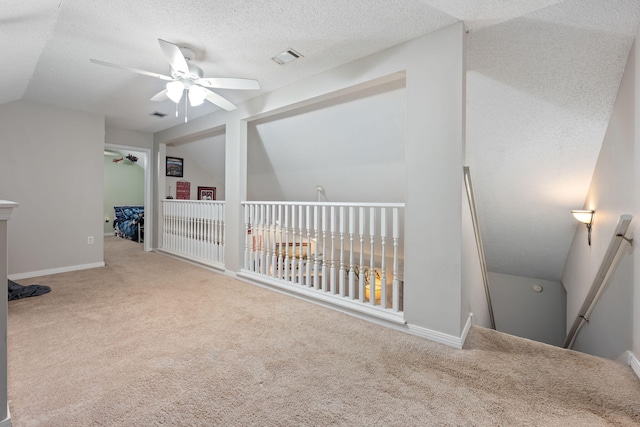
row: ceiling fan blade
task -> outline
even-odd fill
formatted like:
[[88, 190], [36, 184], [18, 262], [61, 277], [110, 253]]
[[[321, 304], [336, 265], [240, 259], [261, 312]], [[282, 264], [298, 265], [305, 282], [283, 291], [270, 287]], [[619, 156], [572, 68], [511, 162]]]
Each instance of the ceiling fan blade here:
[[149, 100], [159, 102], [169, 99], [167, 95], [167, 90], [165, 89], [156, 94]]
[[158, 78], [164, 80], [174, 80], [172, 77], [152, 72], [145, 71], [127, 67], [94, 59], [90, 59], [91, 62], [97, 64], [128, 71], [147, 76]]
[[206, 87], [213, 88], [230, 89], [251, 90], [255, 90], [260, 89], [260, 85], [258, 81], [251, 79], [229, 78], [202, 78], [198, 79], [198, 84]]
[[206, 99], [213, 104], [225, 110], [230, 111], [235, 110], [237, 107], [232, 103], [223, 97], [214, 92], [207, 89], [202, 89], [206, 91]]
[[174, 44], [161, 39], [158, 39], [160, 46], [172, 69], [177, 72], [187, 75], [189, 75], [189, 67], [187, 62], [183, 55], [178, 46]]

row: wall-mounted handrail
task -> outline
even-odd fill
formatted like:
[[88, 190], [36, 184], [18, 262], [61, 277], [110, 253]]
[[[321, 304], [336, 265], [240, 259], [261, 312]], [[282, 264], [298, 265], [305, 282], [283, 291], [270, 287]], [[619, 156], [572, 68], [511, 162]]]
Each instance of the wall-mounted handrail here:
[[565, 348], [571, 348], [581, 328], [584, 324], [589, 322], [589, 318], [595, 306], [603, 292], [608, 278], [613, 271], [612, 267], [617, 254], [623, 241], [632, 244], [632, 240], [627, 238], [625, 235], [630, 225], [632, 219], [632, 215], [625, 214], [620, 216], [618, 223], [611, 241], [596, 275], [592, 285], [574, 322], [571, 329], [565, 339], [563, 346]]
[[469, 166], [463, 167], [465, 187], [470, 208], [475, 238], [479, 259], [488, 308], [491, 325], [491, 328], [495, 330], [496, 328], [490, 293], [488, 275], [484, 251], [481, 237], [473, 188]]

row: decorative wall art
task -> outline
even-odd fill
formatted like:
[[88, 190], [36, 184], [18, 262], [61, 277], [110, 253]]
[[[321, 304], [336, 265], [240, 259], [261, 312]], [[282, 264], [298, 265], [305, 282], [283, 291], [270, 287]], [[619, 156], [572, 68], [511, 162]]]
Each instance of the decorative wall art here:
[[183, 177], [183, 162], [184, 164], [183, 158], [172, 157], [166, 156], [166, 176], [175, 177]]
[[208, 187], [198, 186], [198, 193], [197, 191], [198, 200], [216, 200], [216, 187]]
[[181, 180], [176, 182], [176, 199], [185, 200], [190, 200], [190, 182], [183, 180]]

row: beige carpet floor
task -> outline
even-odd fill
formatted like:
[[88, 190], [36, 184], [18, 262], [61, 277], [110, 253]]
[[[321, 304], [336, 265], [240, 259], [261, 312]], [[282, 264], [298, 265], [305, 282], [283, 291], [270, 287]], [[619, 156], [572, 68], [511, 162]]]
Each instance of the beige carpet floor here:
[[548, 426], [640, 425], [640, 381], [626, 365], [474, 327], [463, 350], [456, 350], [399, 332], [389, 330], [322, 307], [246, 283], [155, 253], [143, 253], [138, 243], [106, 237], [105, 250], [106, 267], [19, 281], [24, 285], [35, 283], [52, 286], [50, 294], [9, 302], [9, 396], [13, 427], [42, 426]]

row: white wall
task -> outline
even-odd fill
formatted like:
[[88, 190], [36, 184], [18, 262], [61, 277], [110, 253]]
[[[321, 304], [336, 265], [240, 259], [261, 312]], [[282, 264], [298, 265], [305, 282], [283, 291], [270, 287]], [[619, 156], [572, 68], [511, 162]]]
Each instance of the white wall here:
[[[503, 274], [489, 272], [489, 279], [496, 329], [502, 332], [557, 346], [561, 346], [565, 337], [565, 318], [566, 296], [565, 290], [560, 282]], [[543, 290], [537, 293], [534, 289], [534, 285], [540, 285]]]
[[[634, 98], [634, 84], [637, 77], [636, 56], [632, 51], [621, 84], [585, 203], [583, 208], [596, 210], [592, 231], [592, 245], [588, 246], [585, 225], [576, 223], [576, 232], [563, 270], [562, 281], [567, 291], [567, 330], [572, 326], [596, 275], [621, 214], [633, 214], [638, 198], [634, 191], [634, 179], [638, 180], [634, 175], [634, 145], [638, 141], [637, 136], [634, 144], [634, 111], [638, 98]], [[588, 324], [584, 325], [574, 345], [575, 349], [595, 355], [611, 358], [619, 357], [621, 351], [630, 350], [633, 319], [632, 305], [628, 302], [633, 301], [633, 289], [629, 282], [633, 279], [638, 290], [638, 278], [634, 276], [633, 263], [624, 259], [633, 256], [628, 251], [623, 253], [617, 270], [591, 317]], [[639, 228], [634, 225], [640, 218], [635, 214], [632, 227]]]
[[283, 200], [316, 201], [316, 185], [324, 188], [327, 200], [333, 202], [403, 202], [405, 181], [404, 160], [404, 149], [406, 114], [405, 80], [396, 80], [383, 85], [371, 88], [301, 110], [250, 123], [248, 130], [248, 200]]
[[[19, 101], [0, 106], [0, 132], [1, 144], [0, 169], [0, 198], [19, 202], [20, 207], [14, 211], [9, 232], [9, 274], [13, 276], [62, 268], [76, 268], [100, 265], [103, 261], [103, 219], [102, 204], [103, 180], [104, 118], [90, 114], [25, 102]], [[87, 245], [87, 236], [94, 236], [94, 245]]]
[[[247, 122], [298, 109], [384, 82], [406, 77], [406, 128], [404, 145], [405, 165], [405, 254], [405, 320], [416, 328], [417, 333], [432, 331], [459, 338], [463, 329], [461, 297], [461, 200], [464, 121], [464, 25], [460, 23], [317, 75], [311, 78], [253, 99], [231, 112], [219, 112], [154, 135], [156, 153], [162, 153], [162, 146], [226, 125], [226, 227], [228, 231], [225, 249], [225, 266], [228, 271], [239, 271], [242, 264], [243, 215], [240, 204], [247, 196]], [[358, 188], [352, 188], [354, 194], [358, 194]]]
[[139, 165], [126, 160], [116, 163], [112, 161], [117, 157], [109, 156], [104, 156], [104, 212], [104, 216], [109, 218], [109, 222], [103, 221], [104, 226], [103, 230], [105, 234], [114, 234], [113, 222], [115, 218], [114, 210], [114, 206], [144, 206], [144, 192], [145, 176], [144, 169]]
[[216, 187], [216, 200], [224, 200], [224, 182], [219, 182], [208, 170], [201, 167], [199, 162], [193, 157], [188, 147], [191, 143], [178, 146], [167, 146], [166, 153], [167, 156], [179, 157], [184, 159], [183, 168], [183, 178], [171, 177], [165, 177], [165, 187], [164, 196], [170, 195], [176, 199], [176, 190], [178, 181], [183, 180], [190, 182], [190, 200], [197, 200], [197, 186]]
[[111, 126], [106, 126], [105, 131], [105, 142], [109, 144], [138, 147], [148, 149], [153, 149], [153, 134], [121, 129]]
[[[631, 75], [632, 73], [633, 87], [632, 91], [633, 95], [632, 121], [634, 147], [633, 167], [634, 173], [634, 189], [633, 196], [634, 200], [633, 209], [637, 222], [640, 211], [640, 173], [634, 172], [640, 170], [640, 150], [635, 147], [640, 146], [640, 45], [636, 39], [629, 56], [629, 60], [627, 66]], [[632, 351], [636, 358], [640, 358], [640, 251], [634, 250], [633, 257], [634, 274], [633, 279], [633, 312]], [[640, 227], [634, 226], [634, 239], [636, 242], [640, 241]]]

